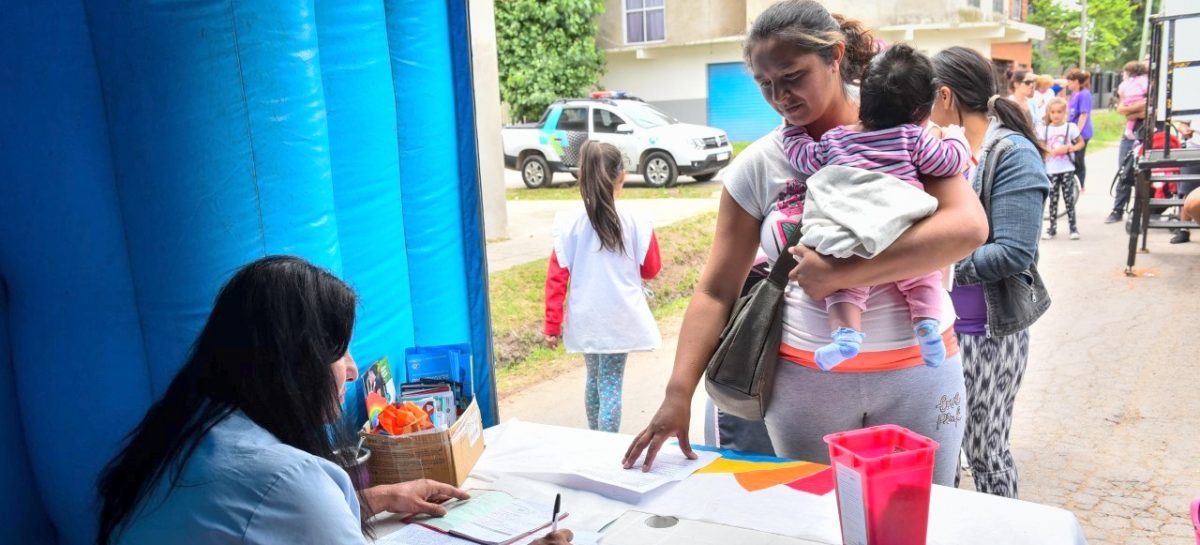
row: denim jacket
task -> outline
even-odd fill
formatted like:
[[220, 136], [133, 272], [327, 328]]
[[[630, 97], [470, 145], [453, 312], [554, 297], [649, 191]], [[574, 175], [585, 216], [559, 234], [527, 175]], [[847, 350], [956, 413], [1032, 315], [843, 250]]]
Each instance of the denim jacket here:
[[987, 242], [957, 264], [955, 270], [955, 283], [959, 285], [982, 284], [987, 308], [987, 332], [989, 336], [1011, 335], [1027, 328], [1049, 307], [1050, 299], [1036, 268], [1044, 203], [1050, 188], [1042, 156], [1030, 141], [1018, 133], [994, 123], [985, 136], [979, 163], [970, 181], [977, 194], [982, 191], [990, 154], [998, 154], [991, 186], [991, 196], [988, 217], [990, 232]]

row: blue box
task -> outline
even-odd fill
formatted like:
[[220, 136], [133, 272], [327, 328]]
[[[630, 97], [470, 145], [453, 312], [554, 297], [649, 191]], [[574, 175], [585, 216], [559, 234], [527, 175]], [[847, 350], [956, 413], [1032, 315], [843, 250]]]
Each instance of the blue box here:
[[413, 382], [423, 379], [444, 379], [462, 384], [463, 394], [469, 398], [474, 396], [473, 381], [473, 359], [469, 344], [454, 344], [435, 346], [409, 348], [405, 350], [405, 363], [406, 381]]

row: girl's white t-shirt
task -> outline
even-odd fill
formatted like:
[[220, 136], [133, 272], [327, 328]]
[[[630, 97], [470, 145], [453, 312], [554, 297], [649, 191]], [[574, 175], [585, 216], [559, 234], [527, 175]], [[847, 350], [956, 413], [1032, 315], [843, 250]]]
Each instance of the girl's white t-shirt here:
[[[1060, 146], [1069, 145], [1081, 137], [1080, 132], [1076, 124], [1068, 122], [1058, 125], [1051, 125], [1042, 127], [1040, 136], [1048, 151]], [[1046, 171], [1048, 175], [1065, 173], [1076, 171], [1073, 159], [1074, 152], [1062, 155], [1048, 155], [1046, 159]]]
[[[798, 226], [803, 210], [806, 177], [793, 169], [786, 158], [778, 129], [754, 142], [739, 154], [724, 173], [726, 189], [743, 210], [761, 221], [760, 247], [773, 264], [780, 254], [791, 230]], [[862, 317], [863, 330], [866, 335], [862, 348], [865, 353], [906, 348], [916, 344], [909, 307], [903, 295], [893, 283], [873, 287], [866, 303], [867, 308]], [[783, 344], [801, 350], [812, 351], [831, 342], [831, 328], [824, 302], [811, 299], [791, 282], [785, 293], [785, 307], [783, 321]], [[955, 314], [948, 292], [943, 292], [940, 321], [943, 332], [953, 326]]]
[[617, 210], [621, 221], [625, 250], [624, 254], [603, 249], [600, 239], [583, 208], [557, 214], [554, 226], [554, 247], [559, 266], [570, 271], [570, 283], [567, 296], [563, 340], [566, 351], [574, 353], [601, 354], [656, 350], [661, 344], [660, 332], [648, 306], [640, 271], [648, 253], [653, 232], [651, 223], [621, 209], [619, 204]]

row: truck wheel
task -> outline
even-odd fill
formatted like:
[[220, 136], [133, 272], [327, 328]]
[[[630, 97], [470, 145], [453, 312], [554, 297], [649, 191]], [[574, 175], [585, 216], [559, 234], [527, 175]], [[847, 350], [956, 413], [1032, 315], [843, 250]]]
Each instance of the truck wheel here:
[[534, 154], [530, 154], [522, 161], [521, 170], [522, 180], [527, 188], [534, 189], [550, 185], [553, 174], [550, 172], [547, 161], [540, 155]]
[[693, 179], [700, 182], [706, 182], [710, 181], [716, 177], [717, 173], [715, 172], [710, 172], [710, 173], [695, 175], [692, 176]]
[[642, 174], [647, 184], [653, 187], [673, 187], [676, 183], [678, 178], [676, 165], [671, 156], [664, 152], [658, 151], [651, 153], [647, 156], [642, 170]]

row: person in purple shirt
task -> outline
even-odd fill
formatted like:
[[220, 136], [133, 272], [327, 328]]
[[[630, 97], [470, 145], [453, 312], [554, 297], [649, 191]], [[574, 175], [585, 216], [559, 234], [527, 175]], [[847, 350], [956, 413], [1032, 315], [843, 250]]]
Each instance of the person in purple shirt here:
[[1092, 94], [1090, 90], [1090, 72], [1074, 68], [1066, 73], [1067, 86], [1071, 93], [1068, 105], [1068, 121], [1080, 128], [1080, 132], [1084, 142], [1084, 147], [1075, 153], [1075, 170], [1080, 186], [1081, 191], [1085, 188], [1087, 144], [1093, 136], [1092, 109]]

